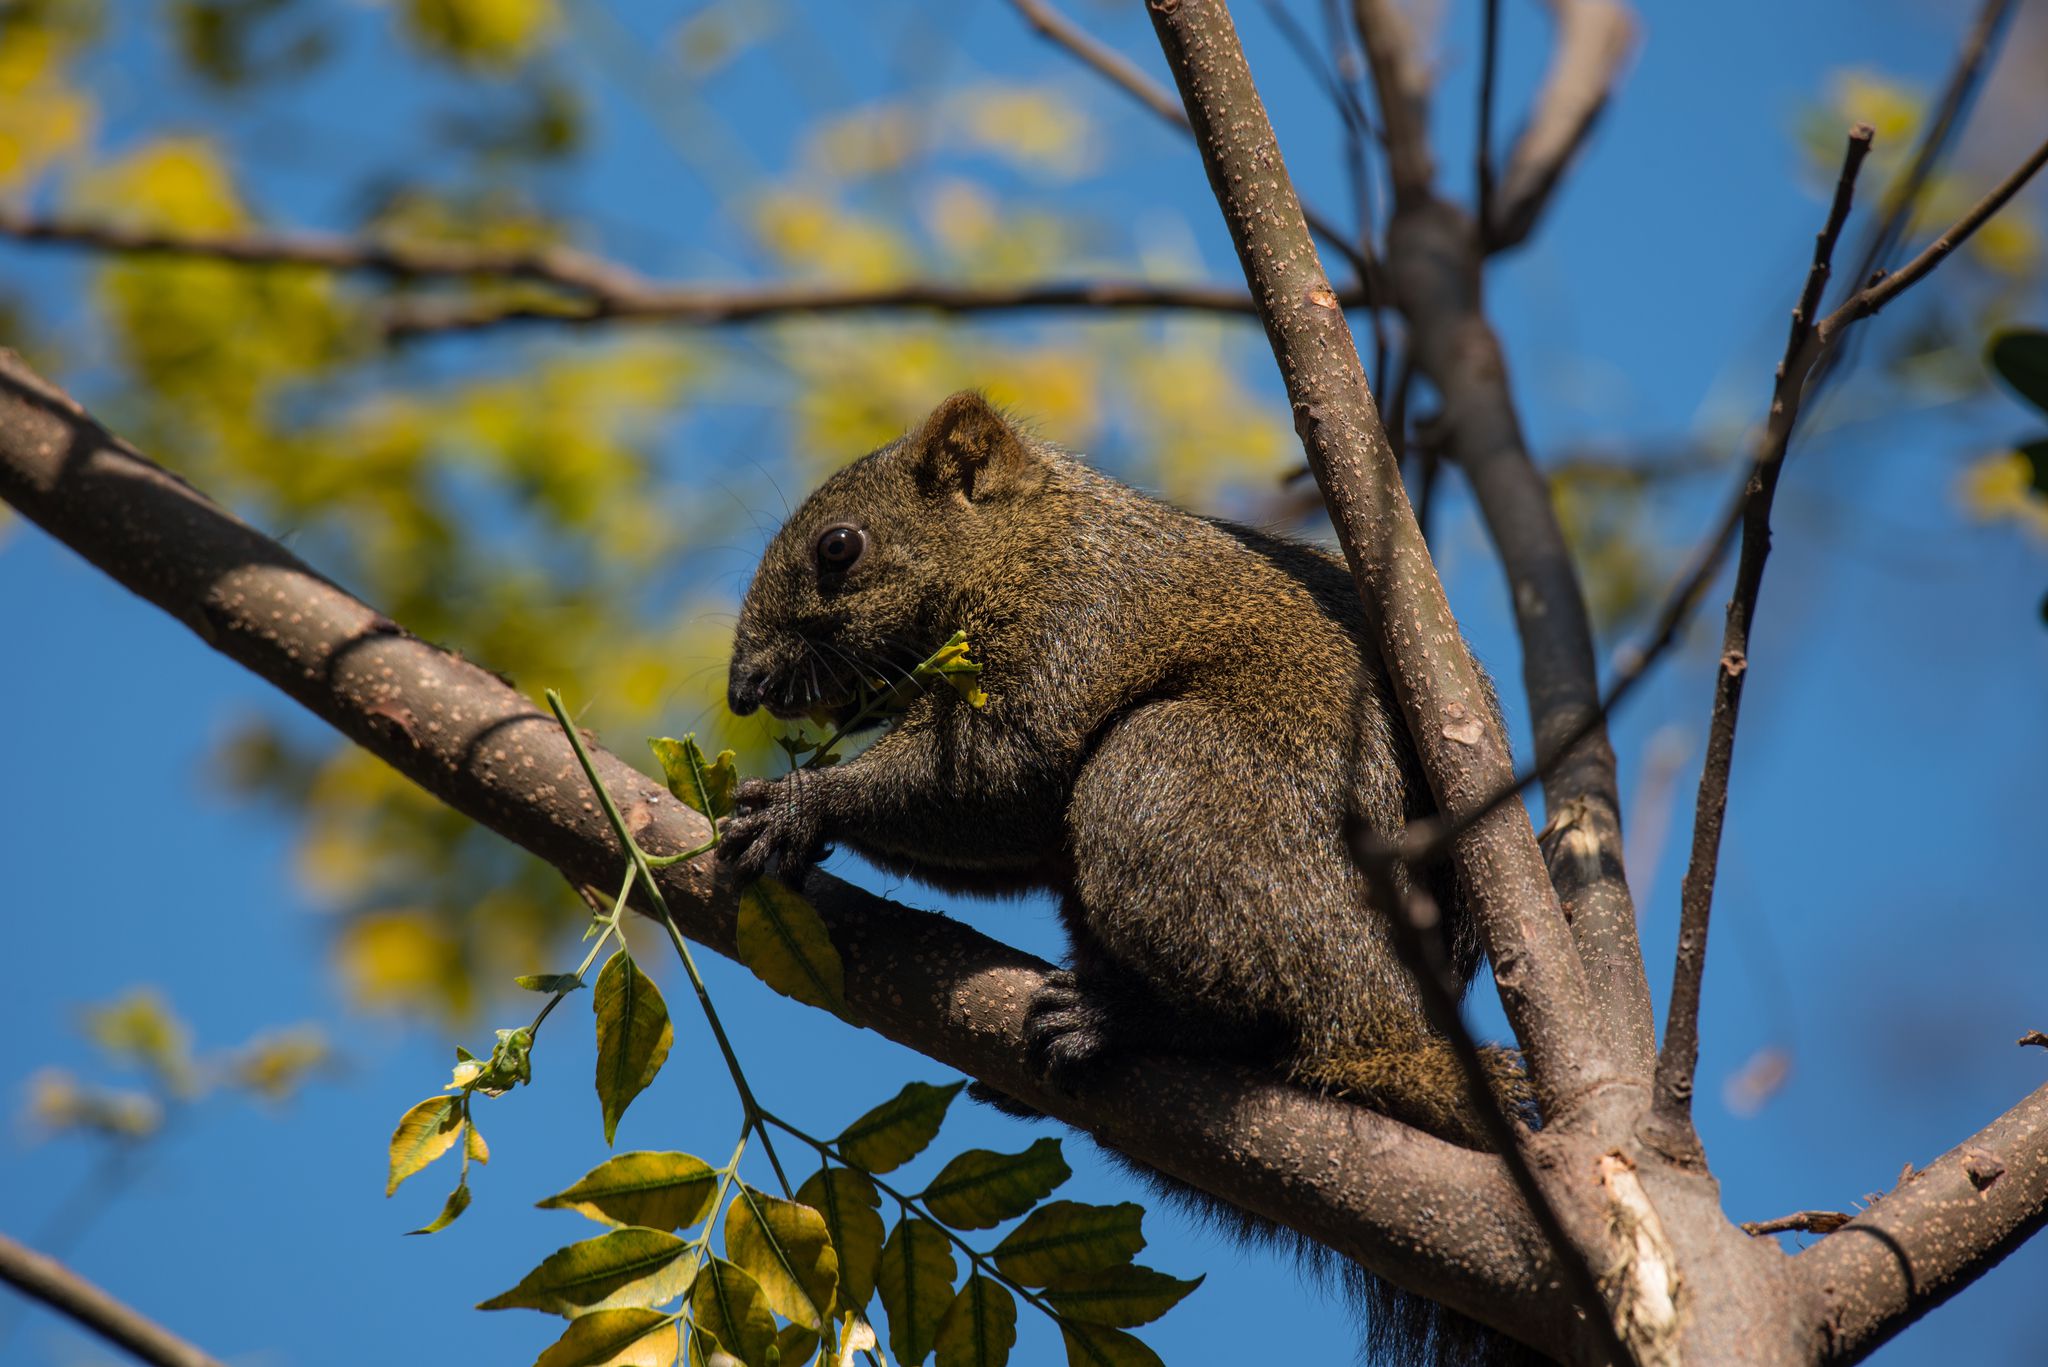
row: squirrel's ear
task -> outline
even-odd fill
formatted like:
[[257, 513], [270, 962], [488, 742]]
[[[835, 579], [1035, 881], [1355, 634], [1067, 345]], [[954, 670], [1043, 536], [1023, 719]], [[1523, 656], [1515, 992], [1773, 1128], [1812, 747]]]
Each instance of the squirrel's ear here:
[[996, 495], [1026, 492], [1044, 479], [1042, 464], [998, 411], [980, 393], [963, 390], [942, 401], [911, 439], [919, 482], [928, 493], [956, 492], [972, 503]]

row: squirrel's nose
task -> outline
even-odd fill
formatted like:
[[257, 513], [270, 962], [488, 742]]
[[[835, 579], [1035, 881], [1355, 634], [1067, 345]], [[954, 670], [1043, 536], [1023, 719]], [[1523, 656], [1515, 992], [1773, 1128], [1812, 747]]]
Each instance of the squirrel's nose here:
[[764, 700], [768, 681], [768, 672], [759, 668], [743, 671], [736, 667], [730, 676], [728, 694], [729, 709], [737, 716], [746, 716], [757, 710]]

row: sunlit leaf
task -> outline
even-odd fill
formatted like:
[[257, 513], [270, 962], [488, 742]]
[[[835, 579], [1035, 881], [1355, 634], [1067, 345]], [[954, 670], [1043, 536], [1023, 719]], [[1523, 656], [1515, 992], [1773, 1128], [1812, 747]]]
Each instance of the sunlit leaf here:
[[1135, 1264], [1091, 1272], [1068, 1274], [1054, 1280], [1044, 1292], [1045, 1299], [1061, 1315], [1072, 1320], [1115, 1327], [1134, 1327], [1157, 1319], [1200, 1285], [1202, 1278], [1184, 1280]]
[[634, 1098], [651, 1083], [670, 1051], [674, 1032], [659, 989], [623, 948], [612, 955], [602, 970], [592, 998], [597, 1022], [596, 1085], [602, 1108], [605, 1141], [612, 1144], [620, 1117]]
[[1128, 1263], [1147, 1243], [1140, 1229], [1144, 1210], [1134, 1202], [1105, 1206], [1058, 1200], [1037, 1208], [992, 1250], [997, 1267], [1007, 1276], [1026, 1286], [1041, 1287], [1063, 1275], [1095, 1271]]
[[426, 1167], [451, 1149], [461, 1136], [463, 1113], [460, 1099], [455, 1096], [436, 1096], [417, 1103], [404, 1114], [394, 1132], [388, 1146], [389, 1166], [386, 1195], [392, 1195], [402, 1182]]
[[484, 1310], [524, 1308], [571, 1316], [593, 1308], [617, 1308], [626, 1304], [653, 1305], [672, 1299], [688, 1287], [695, 1267], [688, 1242], [664, 1231], [629, 1227], [561, 1248], [524, 1276], [515, 1287], [477, 1305]]
[[414, 1235], [426, 1235], [438, 1232], [454, 1222], [468, 1208], [471, 1198], [470, 1188], [463, 1182], [450, 1192], [440, 1213], [426, 1225], [407, 1233]]
[[480, 1164], [488, 1164], [490, 1160], [490, 1152], [488, 1146], [472, 1118], [464, 1126], [465, 1158]]
[[811, 1005], [838, 1013], [845, 1011], [843, 963], [821, 919], [806, 900], [772, 877], [762, 877], [741, 893], [736, 932], [738, 957], [774, 990]]
[[649, 744], [662, 768], [665, 782], [672, 794], [707, 818], [718, 819], [731, 814], [739, 776], [733, 750], [722, 750], [715, 761], [707, 760], [694, 734], [690, 732], [681, 739], [651, 738]]
[[847, 1168], [828, 1168], [811, 1175], [796, 1192], [796, 1199], [821, 1213], [839, 1260], [839, 1298], [842, 1306], [853, 1311], [864, 1307], [874, 1292], [876, 1269], [886, 1231], [878, 1212], [882, 1198], [867, 1175]]
[[725, 1223], [726, 1257], [752, 1274], [775, 1314], [817, 1330], [832, 1311], [839, 1278], [839, 1264], [823, 1215], [807, 1205], [777, 1199], [747, 1187], [729, 1206]]
[[1062, 1157], [1060, 1139], [1049, 1137], [1038, 1140], [1020, 1154], [1003, 1154], [988, 1150], [968, 1150], [951, 1159], [920, 1196], [932, 1216], [957, 1229], [985, 1229], [1024, 1213], [1072, 1175]]
[[485, 67], [507, 67], [525, 59], [547, 38], [558, 19], [552, 0], [406, 0], [404, 12], [409, 33], [426, 49], [459, 62]]
[[1004, 1367], [1015, 1344], [1018, 1311], [1015, 1298], [1007, 1289], [980, 1273], [970, 1276], [945, 1312], [934, 1337], [937, 1367]]
[[652, 1309], [634, 1307], [595, 1311], [572, 1320], [561, 1337], [536, 1360], [535, 1367], [601, 1367], [660, 1327], [672, 1322], [671, 1316]]
[[691, 1307], [696, 1324], [752, 1367], [759, 1367], [767, 1361], [767, 1353], [776, 1341], [776, 1324], [764, 1291], [748, 1272], [731, 1262], [714, 1256], [697, 1278], [691, 1294]]
[[877, 1276], [878, 1291], [888, 1319], [890, 1348], [900, 1364], [919, 1364], [934, 1348], [938, 1327], [952, 1301], [956, 1263], [949, 1240], [938, 1226], [917, 1216], [906, 1216], [900, 1221], [883, 1248]]
[[710, 1213], [717, 1186], [717, 1173], [697, 1157], [678, 1152], [637, 1151], [618, 1155], [594, 1168], [568, 1188], [537, 1203], [540, 1208], [569, 1209], [601, 1222], [666, 1230], [686, 1229], [699, 1223]]
[[884, 1174], [911, 1160], [935, 1139], [950, 1105], [965, 1084], [959, 1082], [941, 1086], [912, 1081], [891, 1099], [854, 1121], [840, 1135], [835, 1144], [847, 1163], [871, 1173]]

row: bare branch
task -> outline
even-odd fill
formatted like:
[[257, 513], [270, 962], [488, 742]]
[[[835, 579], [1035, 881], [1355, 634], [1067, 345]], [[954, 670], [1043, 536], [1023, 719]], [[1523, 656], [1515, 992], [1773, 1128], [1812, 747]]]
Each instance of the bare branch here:
[[1851, 207], [1855, 183], [1874, 136], [1869, 125], [1858, 125], [1849, 135], [1840, 176], [1792, 321], [1762, 443], [1767, 454], [1756, 460], [1746, 491], [1737, 579], [1728, 607], [1705, 759], [1697, 800], [1692, 854], [1682, 888], [1680, 931], [1664, 1044], [1657, 1064], [1654, 1108], [1674, 1153], [1696, 1154], [1690, 1107], [1698, 1049], [1697, 1018], [1718, 853], [1742, 691], [1748, 668], [1749, 635], [1770, 543], [1769, 517], [1785, 449], [1797, 419], [1805, 380], [1813, 362], [1814, 320], [1829, 278], [1833, 251]]
[[1990, 1125], [1915, 1174], [1854, 1219], [1794, 1258], [1792, 1271], [1822, 1309], [1822, 1362], [1857, 1361], [1971, 1282], [2048, 1223], [2048, 1083]]
[[1435, 170], [1428, 128], [1428, 103], [1432, 79], [1409, 19], [1397, 0], [1354, 0], [1354, 15], [1378, 95], [1397, 214], [1403, 204], [1432, 195]]
[[[1194, 132], [1187, 115], [1173, 93], [1156, 84], [1126, 57], [1080, 28], [1046, 0], [1010, 0], [1029, 26], [1135, 99], [1160, 118], [1190, 136]], [[1344, 257], [1369, 289], [1377, 277], [1377, 267], [1365, 242], [1355, 240], [1327, 216], [1306, 207], [1302, 209], [1310, 228], [1329, 247]]]
[[[1540, 1346], [1564, 1341], [1567, 1313], [1547, 1289], [1557, 1275], [1549, 1245], [1527, 1216], [1498, 1159], [1452, 1146], [1376, 1113], [1234, 1068], [1169, 1057], [1141, 1059], [1079, 1097], [1048, 1091], [1025, 1060], [1024, 1007], [1049, 966], [949, 919], [887, 902], [822, 874], [805, 884], [847, 966], [847, 1017], [1086, 1131], [1128, 1156], [1301, 1233], [1405, 1287]], [[578, 886], [615, 878], [623, 857], [558, 726], [508, 683], [484, 669], [416, 638], [107, 433], [10, 353], [0, 352], [0, 498], [434, 795], [552, 864]], [[703, 820], [638, 771], [600, 749], [596, 765], [642, 845], [656, 854], [694, 848], [707, 836]], [[734, 897], [716, 867], [699, 859], [656, 875], [683, 931], [719, 953], [734, 954]]]
[[1499, 47], [1499, 0], [1483, 0], [1481, 69], [1478, 88], [1477, 130], [1475, 152], [1475, 217], [1481, 226], [1482, 236], [1489, 232], [1492, 224], [1495, 176], [1492, 133]]
[[[385, 310], [380, 321], [386, 335], [395, 339], [524, 323], [576, 326], [625, 320], [658, 321], [700, 326], [773, 320], [794, 315], [820, 315], [920, 310], [952, 315], [1067, 309], [1113, 312], [1200, 312], [1253, 316], [1256, 312], [1249, 295], [1236, 286], [1112, 280], [989, 285], [918, 281], [881, 286], [792, 283], [725, 286], [651, 286], [633, 296], [583, 304], [567, 301], [562, 305], [508, 305], [488, 300], [460, 299], [399, 301]], [[1366, 305], [1365, 292], [1354, 286], [1341, 295], [1344, 308]]]
[[567, 248], [503, 249], [445, 244], [385, 242], [315, 234], [280, 235], [253, 230], [212, 234], [175, 233], [111, 223], [41, 217], [20, 209], [0, 207], [0, 234], [26, 242], [73, 246], [117, 253], [191, 256], [252, 265], [300, 265], [338, 271], [360, 271], [400, 278], [496, 278], [529, 280], [601, 299], [636, 296], [646, 285], [626, 269]]
[[[1511, 761], [1485, 688], [1457, 629], [1411, 509], [1348, 327], [1318, 263], [1262, 102], [1255, 89], [1227, 9], [1221, 0], [1181, 0], [1149, 7], [1152, 19], [1194, 124], [1211, 184], [1255, 296], [1292, 403], [1294, 419], [1440, 807], [1455, 820], [1511, 776]], [[1474, 826], [1455, 852], [1468, 882], [1508, 1015], [1527, 1054], [1533, 1081], [1550, 1123], [1565, 1124], [1575, 1103], [1614, 1071], [1596, 1039], [1589, 1038], [1586, 977], [1525, 817], [1516, 803]]]
[[1804, 1210], [1767, 1220], [1743, 1223], [1738, 1227], [1751, 1236], [1762, 1236], [1785, 1232], [1832, 1233], [1849, 1223], [1853, 1216], [1845, 1212], [1818, 1210]]
[[[1531, 458], [1511, 392], [1506, 359], [1481, 301], [1485, 255], [1475, 221], [1425, 182], [1398, 194], [1388, 236], [1387, 277], [1418, 366], [1442, 397], [1448, 452], [1469, 482], [1506, 571], [1523, 651], [1523, 669], [1549, 817], [1543, 847], [1590, 985], [1593, 1026], [1633, 1075], [1647, 1081], [1654, 1055], [1654, 1023], [1624, 865], [1617, 766], [1602, 722], [1591, 626], [1577, 570], [1550, 500], [1549, 486]], [[1404, 138], [1424, 138], [1422, 62], [1396, 0], [1357, 0], [1358, 29], [1387, 114], [1390, 154], [1399, 161]], [[1409, 110], [1409, 123], [1397, 129], [1392, 110]]]
[[1620, 0], [1548, 0], [1558, 32], [1551, 64], [1496, 191], [1492, 214], [1483, 220], [1487, 249], [1496, 253], [1524, 242], [1540, 219], [1556, 187], [1605, 106], [1635, 45], [1637, 26], [1630, 9]]
[[154, 1367], [222, 1367], [220, 1361], [117, 1299], [56, 1260], [0, 1234], [0, 1279], [66, 1316], [93, 1333]]

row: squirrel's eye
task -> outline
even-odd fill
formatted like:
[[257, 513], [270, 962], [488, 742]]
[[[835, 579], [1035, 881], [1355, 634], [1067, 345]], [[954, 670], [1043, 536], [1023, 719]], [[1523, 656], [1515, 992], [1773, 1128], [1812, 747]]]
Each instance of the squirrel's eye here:
[[831, 572], [844, 572], [858, 560], [866, 547], [866, 535], [860, 528], [847, 525], [839, 525], [828, 528], [820, 534], [815, 546], [815, 554], [821, 569]]

